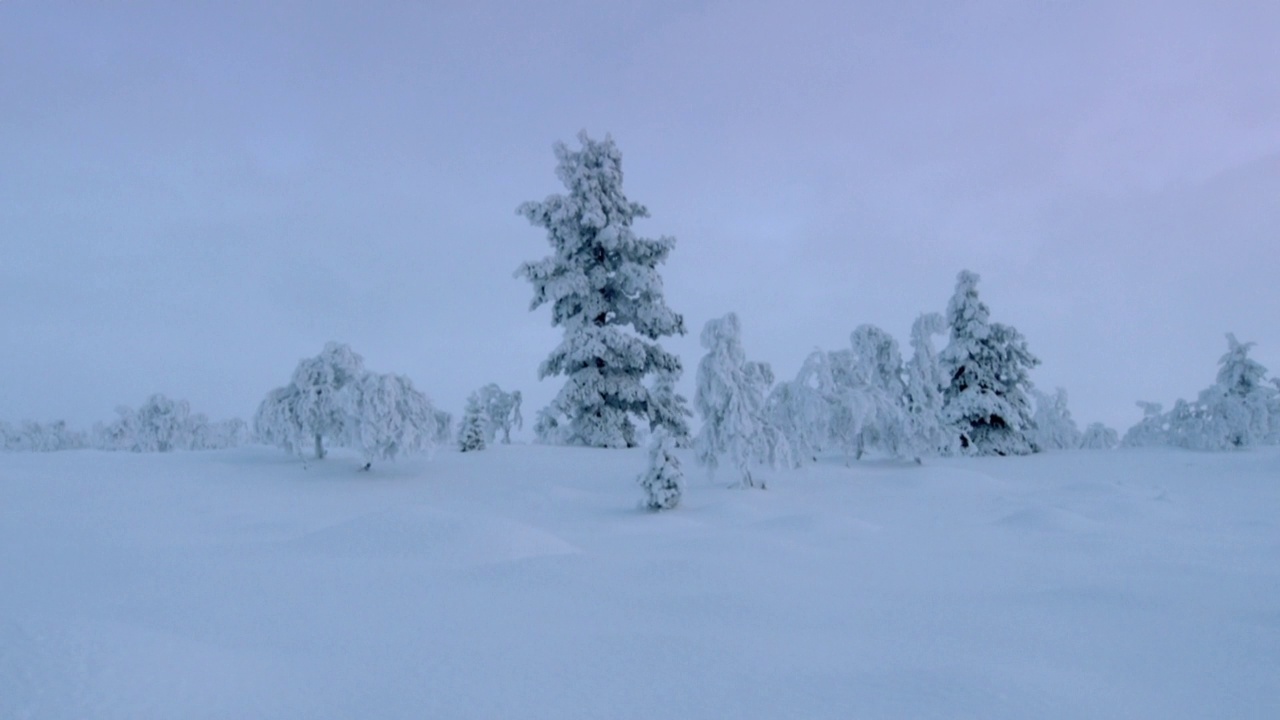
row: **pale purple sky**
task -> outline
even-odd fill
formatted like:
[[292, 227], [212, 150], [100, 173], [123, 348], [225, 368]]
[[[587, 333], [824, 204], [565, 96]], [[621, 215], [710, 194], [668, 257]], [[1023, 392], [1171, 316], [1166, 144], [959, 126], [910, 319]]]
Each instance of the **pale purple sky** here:
[[1256, 358], [1280, 373], [1280, 6], [1273, 2], [654, 2], [83, 2], [0, 0], [0, 377], [0, 420], [65, 418], [83, 427], [160, 390], [214, 417], [251, 416], [260, 398], [329, 340], [348, 341], [372, 369], [407, 374], [443, 407], [457, 413], [469, 391], [490, 381], [524, 391], [528, 418], [556, 392], [561, 380], [536, 381], [536, 366], [559, 339], [546, 310], [529, 313], [530, 286], [511, 276], [518, 264], [547, 254], [545, 237], [513, 212], [517, 204], [558, 192], [551, 143], [611, 133], [623, 152], [627, 194], [653, 212], [635, 229], [679, 241], [664, 271], [668, 303], [685, 316], [690, 335], [663, 343], [683, 357], [690, 391], [702, 323], [733, 309], [741, 316], [747, 353], [789, 379], [810, 349], [843, 347], [855, 326], [874, 322], [904, 341], [916, 314], [944, 308], [960, 268], [976, 270], [994, 319], [1020, 328], [1044, 363], [1032, 375], [1041, 388], [1067, 387], [1078, 422], [1103, 420], [1122, 431], [1140, 415], [1133, 401], [1189, 398], [1212, 381], [1227, 331], [1257, 342]]

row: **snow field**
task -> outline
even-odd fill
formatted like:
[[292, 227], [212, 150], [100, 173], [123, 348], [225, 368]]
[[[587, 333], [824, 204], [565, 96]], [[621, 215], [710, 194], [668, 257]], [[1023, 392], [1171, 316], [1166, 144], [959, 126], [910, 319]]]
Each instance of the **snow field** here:
[[84, 451], [0, 455], [0, 718], [656, 718], [1028, 718], [1274, 718], [1280, 707], [1280, 448], [1210, 455], [1168, 449], [939, 460], [925, 464], [824, 461], [796, 472], [768, 472], [769, 490], [730, 490], [700, 474], [689, 451], [679, 451], [688, 476], [681, 508], [657, 515], [638, 509], [645, 451], [500, 445], [479, 453], [444, 451], [359, 473], [360, 457], [337, 450], [327, 461], [303, 463], [268, 448], [152, 455]]

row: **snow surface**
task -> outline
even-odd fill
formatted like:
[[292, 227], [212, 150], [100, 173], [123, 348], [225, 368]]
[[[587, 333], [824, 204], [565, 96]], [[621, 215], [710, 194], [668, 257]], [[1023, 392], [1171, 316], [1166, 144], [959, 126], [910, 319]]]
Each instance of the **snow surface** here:
[[729, 490], [691, 469], [680, 509], [656, 514], [638, 510], [645, 451], [512, 445], [383, 464], [364, 474], [354, 453], [307, 464], [266, 448], [150, 455], [88, 451], [0, 455], [0, 718], [1009, 718], [1280, 718], [1280, 448], [1214, 455], [1166, 449], [941, 460], [924, 465], [865, 462], [848, 469], [836, 460], [769, 476], [769, 491]]

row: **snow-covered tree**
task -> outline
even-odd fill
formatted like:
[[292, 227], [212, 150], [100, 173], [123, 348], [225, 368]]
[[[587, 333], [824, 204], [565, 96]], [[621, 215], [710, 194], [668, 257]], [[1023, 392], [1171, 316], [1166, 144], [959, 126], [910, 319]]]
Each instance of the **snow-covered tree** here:
[[720, 456], [727, 455], [741, 477], [741, 484], [746, 487], [765, 486], [751, 474], [751, 468], [758, 464], [773, 466], [789, 461], [789, 448], [783, 435], [768, 418], [765, 409], [765, 397], [774, 379], [769, 364], [747, 361], [741, 342], [740, 324], [736, 314], [730, 313], [722, 318], [708, 321], [700, 336], [702, 346], [708, 351], [698, 366], [695, 405], [704, 423], [693, 443], [699, 462], [713, 471], [718, 467]]
[[325, 458], [324, 438], [339, 442], [348, 435], [346, 403], [341, 394], [347, 386], [365, 374], [363, 359], [344, 343], [329, 342], [319, 356], [301, 360], [294, 372], [290, 385], [272, 391], [261, 403], [254, 420], [255, 433], [262, 441], [281, 446], [290, 452], [301, 454], [308, 440], [313, 444], [316, 460]]
[[790, 448], [793, 462], [797, 465], [806, 460], [816, 460], [817, 454], [828, 445], [830, 435], [828, 427], [829, 417], [828, 401], [813, 383], [816, 374], [815, 363], [820, 362], [824, 354], [818, 352], [809, 357], [794, 380], [776, 384], [766, 400], [767, 415], [773, 424], [784, 436]]
[[340, 395], [346, 417], [343, 424], [347, 429], [346, 445], [362, 452], [366, 461], [365, 470], [376, 460], [395, 460], [398, 456], [428, 450], [433, 447], [437, 429], [437, 422], [432, 405], [426, 396], [415, 388], [408, 378], [394, 374], [370, 373], [361, 375], [347, 384]]
[[1233, 334], [1227, 333], [1228, 351], [1219, 360], [1219, 370], [1215, 384], [1200, 394], [1199, 401], [1203, 413], [1201, 445], [1207, 449], [1226, 449], [1244, 447], [1266, 443], [1273, 435], [1272, 423], [1280, 420], [1272, 415], [1277, 390], [1266, 381], [1267, 369], [1247, 355], [1255, 343], [1240, 343]]
[[924, 313], [914, 321], [911, 332], [913, 355], [904, 368], [907, 380], [905, 405], [909, 432], [916, 455], [945, 455], [954, 452], [957, 440], [942, 423], [943, 403], [943, 389], [947, 382], [931, 337], [947, 333], [946, 319], [940, 313]]
[[655, 511], [668, 510], [677, 507], [682, 495], [683, 473], [680, 462], [675, 453], [676, 443], [670, 432], [664, 427], [659, 427], [653, 432], [649, 447], [649, 461], [646, 471], [636, 479], [646, 492], [645, 508]]
[[1119, 444], [1119, 437], [1117, 431], [1099, 422], [1094, 422], [1087, 427], [1082, 436], [1079, 445], [1080, 449], [1101, 450], [1112, 450]]
[[1034, 427], [1031, 405], [1026, 393], [1031, 387], [1028, 371], [1040, 362], [1030, 351], [1023, 336], [1014, 328], [989, 321], [989, 309], [978, 297], [977, 286], [979, 275], [963, 270], [958, 276], [956, 289], [947, 309], [947, 320], [950, 333], [949, 343], [938, 358], [949, 381], [944, 390], [943, 421], [954, 428], [962, 451], [970, 454], [987, 455], [1029, 454], [1038, 450], [1029, 434]]
[[468, 397], [460, 425], [458, 441], [458, 447], [460, 451], [465, 452], [484, 450], [486, 446], [486, 439], [489, 435], [488, 424], [479, 396], [475, 392]]
[[851, 335], [854, 384], [847, 396], [859, 406], [851, 413], [861, 419], [855, 435], [854, 456], [859, 459], [868, 449], [875, 448], [894, 457], [912, 454], [911, 429], [908, 425], [905, 405], [906, 389], [902, 359], [896, 340], [884, 330], [872, 325], [861, 325]]
[[1032, 391], [1036, 406], [1033, 418], [1034, 428], [1030, 434], [1035, 444], [1042, 449], [1077, 449], [1081, 443], [1081, 433], [1069, 411], [1067, 394], [1064, 388], [1057, 388], [1053, 396], [1034, 389]]
[[520, 412], [522, 400], [521, 391], [505, 392], [497, 385], [491, 383], [477, 390], [477, 398], [485, 421], [487, 442], [491, 443], [495, 441], [498, 429], [503, 431], [502, 444], [510, 444], [510, 432], [512, 428], [523, 428], [523, 419]]
[[691, 443], [691, 432], [687, 421], [693, 414], [689, 407], [687, 399], [675, 390], [676, 375], [669, 373], [657, 373], [649, 389], [651, 417], [651, 430], [665, 429], [676, 447], [689, 447]]
[[631, 227], [635, 219], [649, 216], [645, 206], [629, 201], [622, 191], [621, 154], [610, 137], [597, 142], [580, 132], [580, 151], [556, 144], [557, 175], [569, 192], [519, 206], [518, 212], [536, 226], [545, 228], [553, 252], [549, 257], [522, 265], [515, 273], [533, 284], [532, 310], [548, 303], [552, 312], [552, 324], [565, 330], [562, 342], [539, 367], [539, 378], [564, 375], [567, 381], [544, 415], [538, 417], [539, 438], [602, 447], [627, 447], [636, 445], [634, 417], [656, 425], [658, 417], [643, 379], [653, 373], [680, 374], [680, 360], [655, 342], [660, 337], [685, 333], [682, 317], [666, 307], [658, 266], [665, 261], [676, 241], [672, 238], [645, 239], [635, 235]]
[[361, 451], [365, 458], [367, 470], [375, 459], [395, 459], [401, 455], [431, 449], [449, 420], [447, 413], [438, 413], [425, 395], [416, 389], [408, 378], [393, 374], [377, 374], [365, 370], [362, 358], [346, 345], [330, 342], [319, 356], [301, 360], [289, 385], [271, 391], [260, 405], [254, 421], [254, 431], [260, 441], [281, 446], [291, 453], [303, 454], [312, 446], [318, 460], [326, 455], [324, 442]]
[[1162, 403], [1139, 401], [1136, 403], [1143, 412], [1143, 418], [1137, 423], [1126, 431], [1121, 444], [1125, 447], [1147, 447], [1169, 444], [1170, 440], [1168, 431], [1167, 418], [1163, 412]]

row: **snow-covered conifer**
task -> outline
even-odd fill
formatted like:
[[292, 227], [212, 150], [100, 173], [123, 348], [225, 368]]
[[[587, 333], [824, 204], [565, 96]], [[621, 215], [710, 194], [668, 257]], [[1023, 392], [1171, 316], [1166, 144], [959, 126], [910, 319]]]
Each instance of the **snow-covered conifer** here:
[[1032, 391], [1036, 406], [1033, 417], [1034, 429], [1030, 434], [1035, 444], [1042, 449], [1077, 449], [1081, 443], [1081, 434], [1069, 411], [1066, 390], [1058, 387], [1052, 396], [1034, 389]]
[[483, 407], [477, 394], [473, 393], [468, 398], [460, 425], [458, 441], [459, 451], [466, 452], [484, 450], [486, 446], [486, 439], [489, 435], [488, 424]]
[[713, 471], [718, 467], [720, 456], [727, 455], [741, 477], [741, 484], [746, 487], [765, 486], [750, 474], [752, 466], [759, 463], [774, 466], [789, 460], [789, 450], [784, 436], [771, 422], [765, 412], [765, 397], [773, 380], [772, 372], [767, 363], [747, 362], [740, 338], [740, 324], [736, 314], [730, 313], [722, 318], [707, 321], [699, 339], [707, 352], [698, 366], [697, 385], [694, 403], [704, 422], [694, 442], [699, 462]]
[[989, 321], [989, 310], [977, 295], [978, 274], [963, 270], [958, 276], [956, 289], [947, 309], [947, 320], [950, 333], [949, 342], [939, 358], [948, 381], [944, 391], [943, 420], [956, 431], [961, 451], [971, 454], [988, 455], [1029, 454], [1038, 449], [1028, 434], [1033, 427], [1031, 404], [1026, 394], [1031, 387], [1028, 371], [1040, 362], [1031, 354], [1022, 335], [1014, 328]]
[[1099, 422], [1094, 422], [1089, 425], [1082, 435], [1079, 445], [1080, 449], [1101, 450], [1112, 450], [1119, 444], [1119, 437], [1117, 431]]
[[428, 450], [433, 446], [437, 428], [437, 422], [432, 405], [426, 396], [415, 388], [408, 378], [394, 374], [382, 374], [368, 372], [346, 384], [341, 394], [347, 432], [346, 445], [363, 452], [367, 470], [374, 460], [395, 460], [398, 456]]
[[654, 425], [656, 419], [644, 378], [651, 373], [681, 373], [680, 360], [655, 342], [659, 337], [685, 333], [682, 317], [666, 307], [658, 268], [674, 247], [674, 238], [645, 239], [633, 234], [632, 222], [649, 214], [642, 205], [629, 201], [622, 192], [621, 154], [610, 137], [597, 142], [579, 133], [580, 151], [556, 144], [557, 174], [569, 193], [521, 205], [518, 212], [536, 226], [545, 228], [553, 253], [542, 260], [523, 264], [515, 273], [533, 284], [532, 310], [548, 303], [552, 311], [552, 325], [564, 328], [563, 341], [540, 366], [539, 377], [565, 375], [566, 383], [535, 427], [541, 440], [559, 439], [597, 447], [632, 447], [636, 442], [634, 416]]
[[646, 492], [645, 508], [656, 511], [674, 509], [678, 504], [682, 495], [683, 473], [680, 462], [675, 453], [676, 443], [670, 432], [664, 427], [658, 427], [653, 433], [650, 441], [648, 466], [645, 472], [636, 479]]
[[[815, 355], [811, 355], [806, 361], [797, 377], [791, 381], [778, 383], [769, 394], [766, 403], [768, 417], [784, 436], [791, 450], [792, 461], [797, 465], [807, 460], [815, 460], [818, 453], [826, 447], [829, 439], [828, 421], [829, 417], [827, 401], [813, 384], [815, 374], [814, 361]], [[822, 353], [815, 353], [820, 358]]]

